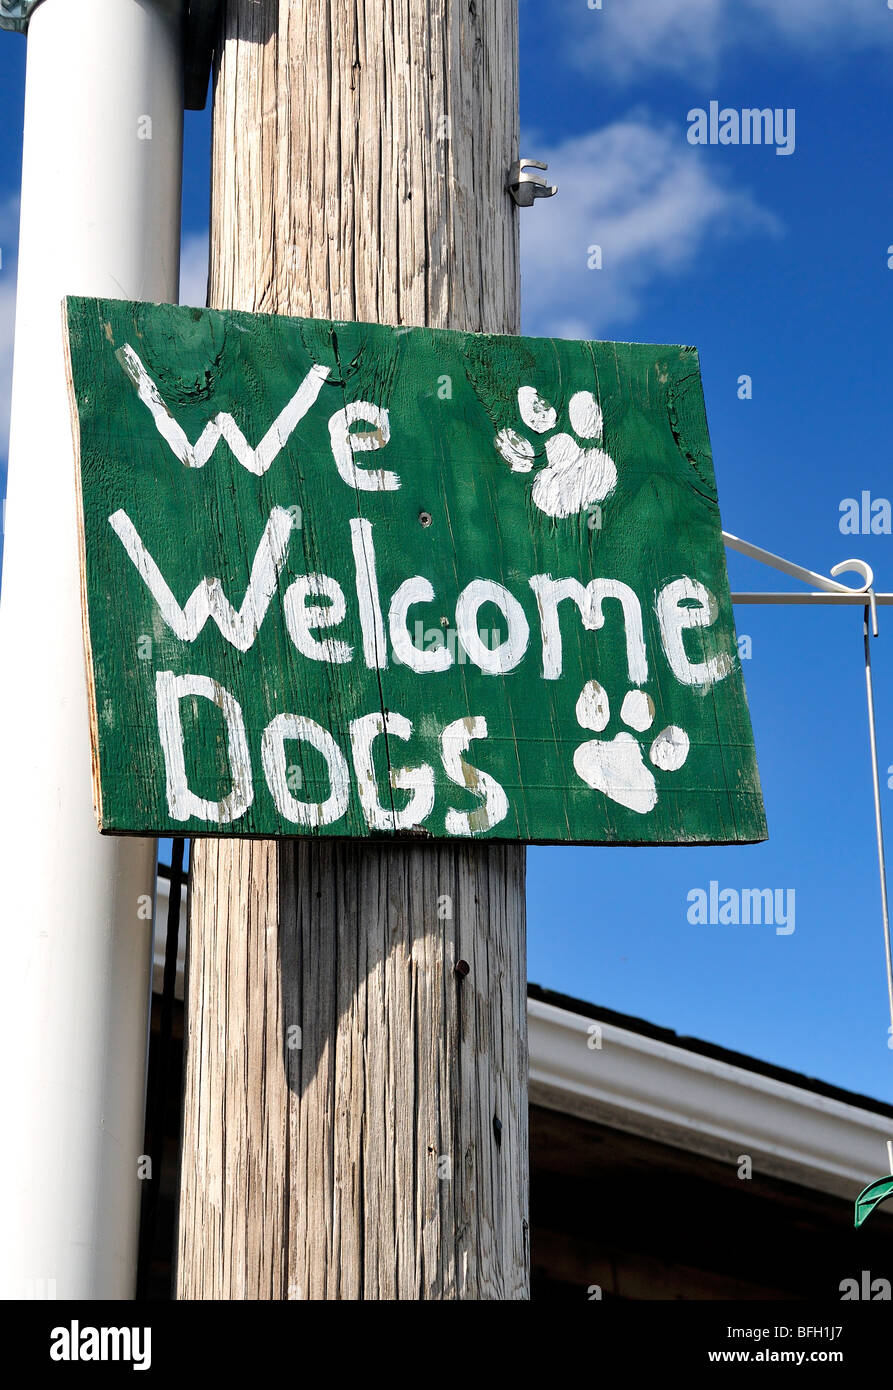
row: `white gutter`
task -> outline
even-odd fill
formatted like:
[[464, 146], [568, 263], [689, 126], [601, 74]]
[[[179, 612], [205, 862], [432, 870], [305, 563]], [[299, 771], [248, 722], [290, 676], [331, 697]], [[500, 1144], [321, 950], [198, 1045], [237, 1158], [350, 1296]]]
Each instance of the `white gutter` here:
[[533, 999], [528, 1001], [531, 1102], [735, 1165], [742, 1154], [751, 1155], [754, 1171], [850, 1199], [882, 1169], [886, 1140], [893, 1136], [893, 1119], [787, 1083], [606, 1023]]

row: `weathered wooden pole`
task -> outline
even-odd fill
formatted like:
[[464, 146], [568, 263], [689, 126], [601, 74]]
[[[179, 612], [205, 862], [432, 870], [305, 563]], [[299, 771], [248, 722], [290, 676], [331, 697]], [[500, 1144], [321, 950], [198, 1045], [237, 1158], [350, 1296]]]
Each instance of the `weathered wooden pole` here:
[[[180, 1299], [522, 1299], [527, 1297], [527, 1081], [524, 847], [474, 843], [258, 841], [196, 840], [192, 860], [185, 1097], [177, 1284]], [[518, 213], [505, 188], [507, 169], [518, 155], [517, 0], [375, 0], [225, 0], [215, 96], [210, 301], [216, 307], [506, 333], [519, 332]]]

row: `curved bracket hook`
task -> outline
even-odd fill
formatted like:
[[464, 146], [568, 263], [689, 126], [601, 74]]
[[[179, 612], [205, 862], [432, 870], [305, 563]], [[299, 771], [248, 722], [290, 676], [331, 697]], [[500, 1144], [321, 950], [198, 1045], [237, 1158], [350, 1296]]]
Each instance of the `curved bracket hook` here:
[[722, 535], [726, 547], [746, 555], [824, 592], [861, 595], [868, 592], [873, 586], [874, 578], [871, 567], [863, 561], [854, 558], [843, 561], [833, 567], [830, 572], [831, 576], [852, 571], [858, 573], [864, 582], [855, 588], [799, 565], [752, 543], [743, 540], [723, 530]]
[[837, 564], [830, 569], [830, 576], [835, 577], [842, 573], [853, 572], [859, 573], [863, 581], [862, 585], [857, 588], [840, 585], [839, 588], [847, 588], [850, 592], [867, 594], [874, 584], [874, 577], [872, 568], [865, 562], [856, 558], [851, 558]]

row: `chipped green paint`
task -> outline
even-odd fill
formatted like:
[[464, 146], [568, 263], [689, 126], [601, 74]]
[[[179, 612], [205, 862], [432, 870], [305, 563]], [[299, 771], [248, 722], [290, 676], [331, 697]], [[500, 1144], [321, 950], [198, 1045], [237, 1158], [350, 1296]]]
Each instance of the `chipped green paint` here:
[[498, 337], [79, 299], [66, 301], [70, 370], [79, 446], [87, 646], [98, 822], [105, 832], [252, 835], [471, 835], [536, 842], [637, 843], [752, 842], [766, 837], [763, 807], [736, 643], [697, 355], [691, 348]]

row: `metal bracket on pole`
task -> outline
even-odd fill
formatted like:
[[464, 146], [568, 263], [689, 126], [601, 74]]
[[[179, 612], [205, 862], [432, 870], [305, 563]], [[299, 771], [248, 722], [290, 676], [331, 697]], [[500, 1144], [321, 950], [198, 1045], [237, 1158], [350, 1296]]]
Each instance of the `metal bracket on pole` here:
[[186, 0], [184, 11], [184, 105], [187, 110], [202, 110], [206, 106], [210, 76], [217, 36], [217, 26], [221, 0]]
[[41, 0], [0, 0], [0, 29], [4, 29], [17, 32], [25, 33], [32, 13], [41, 2]]
[[851, 559], [840, 562], [830, 570], [831, 577], [848, 572], [859, 573], [863, 583], [855, 589], [797, 564], [724, 531], [722, 535], [725, 546], [778, 570], [805, 583], [815, 585], [817, 592], [757, 592], [735, 593], [731, 595], [733, 603], [762, 604], [868, 604], [871, 610], [873, 633], [877, 636], [876, 605], [893, 605], [893, 593], [876, 593], [873, 588], [874, 577], [870, 566], [862, 560]]
[[557, 186], [548, 185], [545, 179], [538, 174], [528, 173], [528, 169], [546, 170], [548, 165], [539, 161], [523, 158], [514, 162], [508, 173], [507, 188], [517, 205], [523, 207], [532, 206], [535, 199], [554, 196], [558, 191]]

